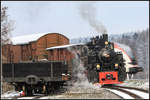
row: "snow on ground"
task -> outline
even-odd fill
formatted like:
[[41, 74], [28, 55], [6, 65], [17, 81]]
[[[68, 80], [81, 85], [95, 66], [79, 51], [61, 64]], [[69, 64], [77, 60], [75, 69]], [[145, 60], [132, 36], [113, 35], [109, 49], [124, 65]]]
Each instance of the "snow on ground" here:
[[[130, 80], [123, 81], [125, 82], [122, 84], [117, 84], [121, 86], [125, 86], [139, 88], [146, 90], [149, 90], [149, 80], [141, 80], [137, 79], [134, 79]], [[145, 99], [148, 99], [149, 98], [149, 94], [134, 90], [124, 89], [124, 90], [138, 94], [140, 94], [141, 97]], [[126, 99], [134, 99], [132, 97], [119, 91], [116, 90], [106, 89], [113, 92], [116, 94], [118, 94]]]
[[141, 97], [145, 99], [149, 99], [149, 95], [150, 94], [146, 93], [140, 91], [129, 89], [122, 89], [136, 94], [140, 94]]
[[133, 80], [128, 80], [124, 81], [124, 83], [119, 85], [124, 86], [128, 86], [132, 87], [141, 88], [147, 90], [149, 90], [149, 80], [143, 80], [137, 79], [131, 79]]
[[[68, 90], [63, 92], [54, 94], [50, 94], [49, 96], [46, 96], [38, 98], [39, 99], [89, 99], [87, 98], [96, 99], [119, 99], [121, 98], [116, 95], [108, 91], [103, 88], [102, 88], [95, 86], [95, 88], [91, 87], [87, 88], [83, 87], [68, 87]], [[19, 96], [19, 92], [11, 91], [5, 93], [1, 96], [2, 98], [3, 99], [11, 99], [16, 96]], [[17, 99], [30, 99], [34, 98], [34, 96], [32, 97], [20, 97]]]
[[145, 83], [136, 87], [141, 88], [148, 90], [149, 90], [149, 82], [145, 82]]
[[125, 99], [134, 99], [134, 98], [127, 94], [120, 91], [111, 89], [106, 89], [108, 90], [116, 94], [117, 94]]
[[4, 99], [11, 99], [12, 97], [16, 97], [20, 96], [20, 92], [16, 91], [9, 91], [1, 95], [1, 98]]
[[96, 88], [98, 87], [94, 88], [90, 87], [91, 88], [79, 87], [70, 87], [69, 90], [63, 93], [50, 96], [39, 98], [42, 99], [120, 99], [120, 97], [119, 97], [115, 94], [112, 93], [108, 91], [103, 88]]
[[19, 99], [34, 99], [34, 97], [19, 97], [21, 98], [16, 98]]

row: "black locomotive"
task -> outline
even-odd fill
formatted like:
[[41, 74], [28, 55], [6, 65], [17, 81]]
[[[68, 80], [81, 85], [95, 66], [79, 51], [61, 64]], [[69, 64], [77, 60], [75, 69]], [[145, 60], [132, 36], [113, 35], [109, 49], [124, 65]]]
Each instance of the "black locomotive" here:
[[86, 45], [88, 49], [83, 50], [88, 53], [86, 55], [88, 59], [88, 63], [86, 67], [88, 72], [88, 78], [90, 82], [99, 82], [101, 84], [118, 84], [123, 82], [126, 78], [126, 70], [124, 66], [125, 65], [124, 63], [123, 54], [120, 52], [115, 52], [114, 49], [114, 43], [108, 41], [108, 35], [106, 34], [101, 35], [103, 36], [96, 36], [95, 38], [91, 38], [91, 41], [86, 44]]

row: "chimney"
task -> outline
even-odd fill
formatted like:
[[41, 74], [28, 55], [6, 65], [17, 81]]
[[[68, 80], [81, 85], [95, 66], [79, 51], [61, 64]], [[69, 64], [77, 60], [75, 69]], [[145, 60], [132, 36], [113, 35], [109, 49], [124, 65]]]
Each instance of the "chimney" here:
[[103, 34], [103, 39], [106, 41], [108, 41], [108, 34]]

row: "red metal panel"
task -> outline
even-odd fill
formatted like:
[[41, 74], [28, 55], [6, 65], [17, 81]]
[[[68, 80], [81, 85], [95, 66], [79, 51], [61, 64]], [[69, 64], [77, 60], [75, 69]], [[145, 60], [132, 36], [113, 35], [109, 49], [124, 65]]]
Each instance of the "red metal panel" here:
[[[118, 72], [113, 71], [111, 72], [99, 72], [99, 82], [101, 85], [108, 84], [119, 84], [124, 82], [119, 82], [118, 79]], [[107, 79], [106, 76], [108, 74], [112, 74], [114, 76], [112, 77], [116, 79], [115, 80], [111, 79]], [[106, 79], [104, 80], [101, 79]]]

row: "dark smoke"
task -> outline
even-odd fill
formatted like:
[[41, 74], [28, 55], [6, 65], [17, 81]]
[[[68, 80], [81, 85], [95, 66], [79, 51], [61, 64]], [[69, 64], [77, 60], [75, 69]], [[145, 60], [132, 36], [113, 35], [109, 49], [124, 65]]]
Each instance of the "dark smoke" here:
[[97, 13], [96, 8], [94, 6], [95, 3], [94, 2], [92, 3], [82, 3], [79, 7], [79, 13], [83, 19], [86, 19], [84, 20], [88, 21], [89, 25], [93, 27], [98, 33], [107, 34], [107, 31], [105, 27], [101, 22], [96, 19]]

